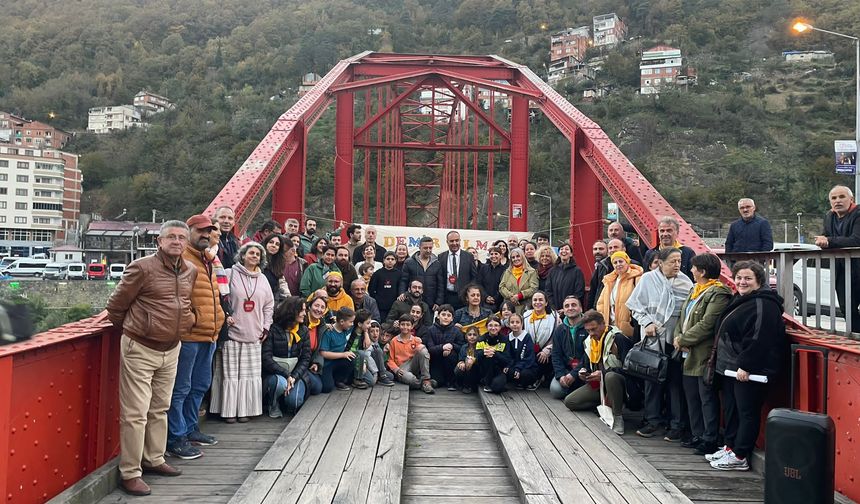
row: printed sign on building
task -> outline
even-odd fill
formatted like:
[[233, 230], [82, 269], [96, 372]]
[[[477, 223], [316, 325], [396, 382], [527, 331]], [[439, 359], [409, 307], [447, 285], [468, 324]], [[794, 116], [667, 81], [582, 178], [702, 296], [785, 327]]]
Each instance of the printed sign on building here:
[[855, 140], [838, 140], [834, 142], [835, 144], [835, 155], [836, 173], [852, 175], [856, 174], [857, 162], [857, 144]]

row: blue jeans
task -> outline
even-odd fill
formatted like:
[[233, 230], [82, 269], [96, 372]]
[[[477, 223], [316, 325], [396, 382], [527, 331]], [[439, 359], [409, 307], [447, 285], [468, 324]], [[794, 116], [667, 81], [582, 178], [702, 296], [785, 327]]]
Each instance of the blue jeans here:
[[288, 394], [285, 395], [287, 384], [287, 378], [280, 375], [271, 375], [266, 379], [265, 388], [265, 393], [269, 403], [269, 416], [272, 418], [279, 418], [283, 416], [283, 409], [288, 414], [293, 415], [298, 412], [305, 400], [307, 388], [303, 380], [296, 380], [293, 387]]
[[211, 385], [212, 375], [212, 360], [216, 344], [212, 342], [182, 342], [177, 365], [177, 372], [170, 405], [168, 412], [168, 446], [181, 440], [198, 428], [198, 412], [204, 395]]
[[323, 384], [321, 375], [308, 372], [306, 376], [308, 380], [307, 387], [308, 385], [308, 395], [317, 395], [321, 393], [323, 388]]

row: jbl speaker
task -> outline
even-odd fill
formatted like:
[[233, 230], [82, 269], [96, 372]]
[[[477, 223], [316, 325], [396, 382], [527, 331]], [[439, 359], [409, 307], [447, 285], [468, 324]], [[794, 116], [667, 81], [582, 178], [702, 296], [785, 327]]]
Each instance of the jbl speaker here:
[[766, 424], [765, 497], [765, 504], [786, 504], [801, 503], [832, 504], [834, 500], [835, 456], [835, 423], [826, 413], [827, 359], [828, 352], [826, 348], [792, 345], [792, 406], [794, 406], [794, 388], [796, 357], [798, 351], [821, 353], [823, 360], [824, 413], [816, 413], [784, 408], [773, 409], [767, 417]]

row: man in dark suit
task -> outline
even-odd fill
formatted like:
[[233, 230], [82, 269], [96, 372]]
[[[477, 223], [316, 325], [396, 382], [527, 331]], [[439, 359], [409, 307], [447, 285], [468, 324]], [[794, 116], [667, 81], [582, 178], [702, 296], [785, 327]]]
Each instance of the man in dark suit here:
[[469, 253], [460, 250], [460, 234], [456, 231], [449, 231], [446, 236], [448, 251], [439, 254], [438, 259], [440, 263], [439, 271], [437, 275], [437, 286], [436, 305], [451, 304], [455, 309], [465, 306], [460, 294], [466, 285], [478, 281], [477, 265]]

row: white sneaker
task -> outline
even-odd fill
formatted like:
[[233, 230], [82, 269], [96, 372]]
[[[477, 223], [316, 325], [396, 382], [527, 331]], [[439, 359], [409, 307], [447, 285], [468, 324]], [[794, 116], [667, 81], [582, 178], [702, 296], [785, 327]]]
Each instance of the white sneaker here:
[[624, 435], [624, 418], [620, 415], [614, 416], [612, 431], [619, 435]]
[[710, 462], [718, 460], [724, 457], [730, 451], [726, 445], [724, 445], [717, 451], [711, 454], [704, 455], [705, 459]]
[[711, 462], [710, 464], [713, 468], [726, 471], [747, 471], [750, 469], [749, 464], [747, 459], [738, 459], [733, 452], [728, 452], [723, 458]]

